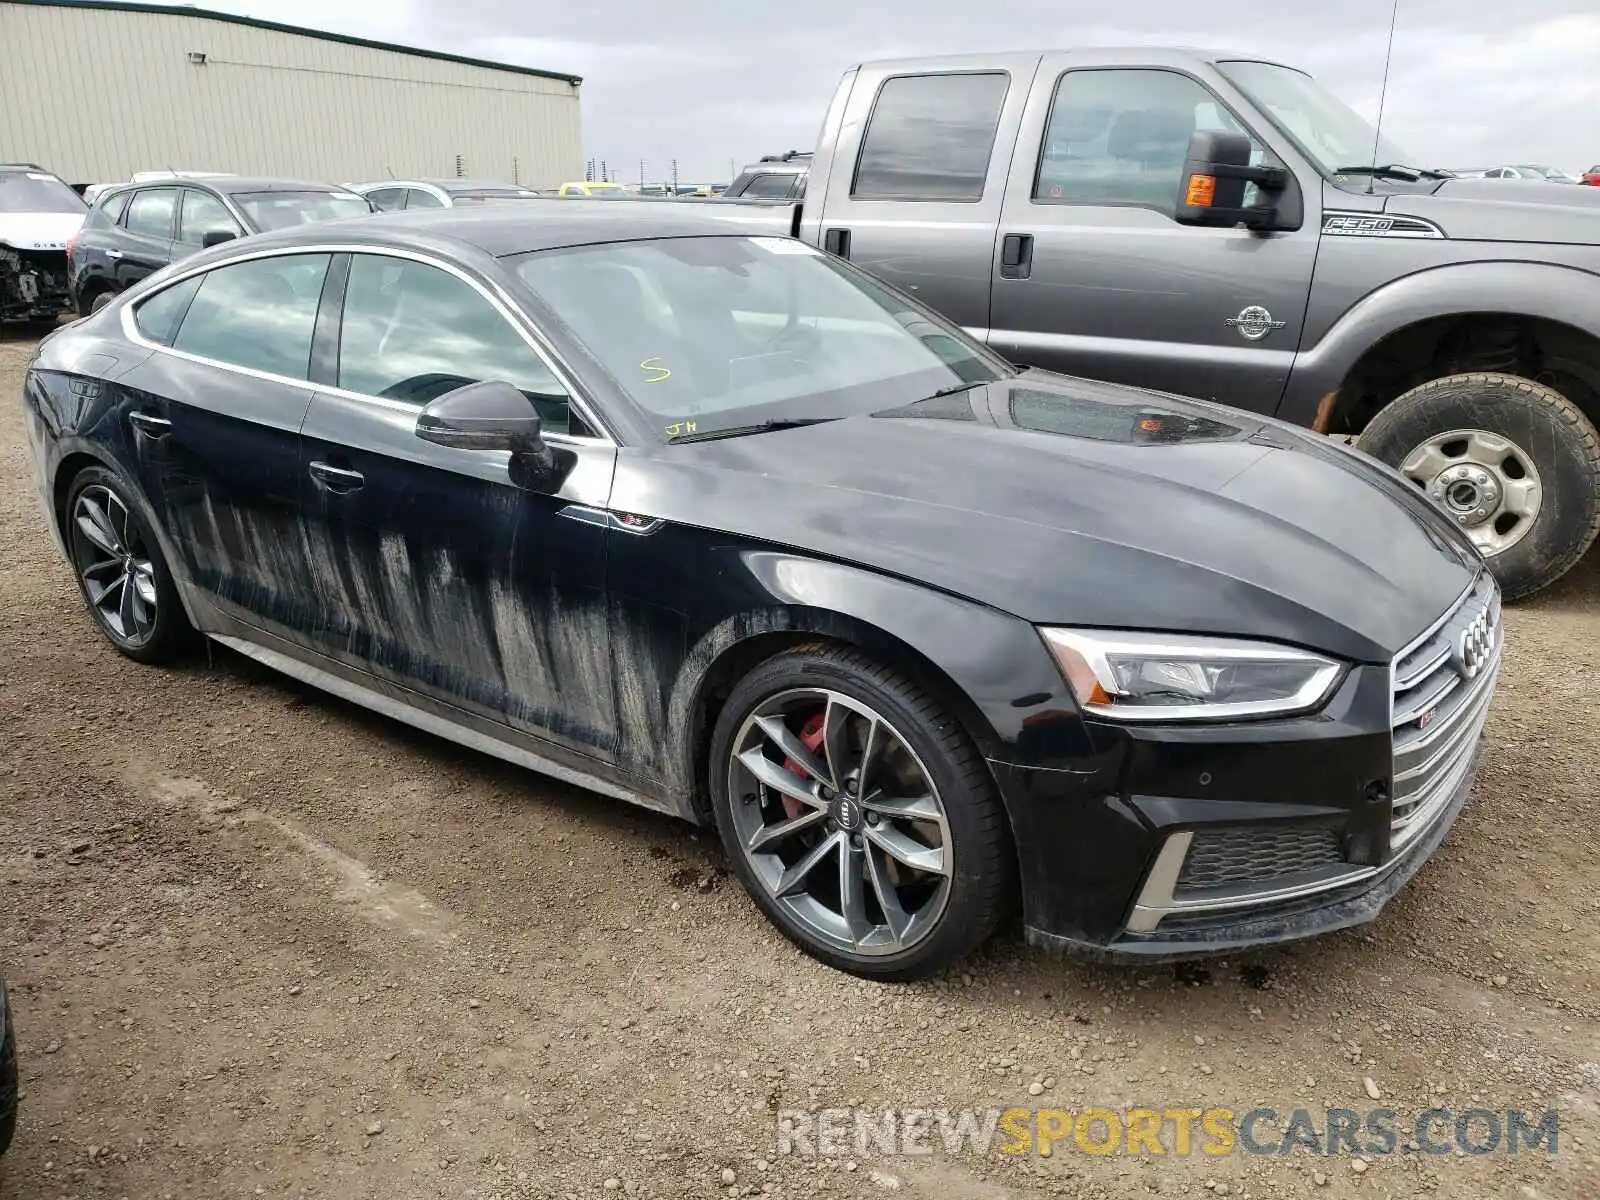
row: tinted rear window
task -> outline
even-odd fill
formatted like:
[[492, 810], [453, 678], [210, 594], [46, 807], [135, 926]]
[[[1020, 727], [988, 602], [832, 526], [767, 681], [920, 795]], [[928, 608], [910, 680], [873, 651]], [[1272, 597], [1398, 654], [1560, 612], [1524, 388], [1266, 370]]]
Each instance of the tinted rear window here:
[[1005, 73], [968, 73], [895, 77], [885, 82], [875, 103], [862, 144], [852, 194], [858, 198], [900, 200], [974, 202], [982, 197], [1000, 114], [1010, 80]]

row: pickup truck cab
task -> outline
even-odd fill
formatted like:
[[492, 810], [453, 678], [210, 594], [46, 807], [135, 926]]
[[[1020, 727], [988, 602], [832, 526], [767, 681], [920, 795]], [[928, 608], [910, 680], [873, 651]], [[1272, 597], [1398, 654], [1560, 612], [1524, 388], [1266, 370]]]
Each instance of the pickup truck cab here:
[[[1544, 588], [1580, 560], [1600, 524], [1600, 191], [1551, 183], [1506, 184], [1405, 167], [1408, 157], [1304, 72], [1246, 56], [1144, 48], [993, 54], [867, 63], [844, 73], [809, 165], [805, 205], [714, 206], [735, 219], [763, 221], [845, 258], [942, 311], [1016, 363], [1211, 399], [1358, 440], [1357, 445], [1407, 475], [1469, 533], [1512, 598]], [[1232, 206], [1189, 202], [1195, 178], [1234, 193]]]

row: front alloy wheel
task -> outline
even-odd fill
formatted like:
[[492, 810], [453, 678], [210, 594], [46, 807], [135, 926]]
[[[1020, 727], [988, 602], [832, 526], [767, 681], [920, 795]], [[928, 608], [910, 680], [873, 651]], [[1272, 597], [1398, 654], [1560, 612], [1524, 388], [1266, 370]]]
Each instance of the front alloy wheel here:
[[953, 862], [948, 824], [938, 790], [918, 757], [892, 725], [865, 704], [834, 690], [802, 687], [772, 696], [747, 717], [734, 742], [729, 766], [734, 825], [745, 860], [773, 900], [817, 939], [845, 952], [873, 956], [905, 950], [931, 933], [946, 905]]
[[912, 979], [937, 971], [985, 941], [1014, 904], [1016, 862], [1008, 822], [987, 765], [968, 734], [919, 684], [850, 647], [820, 642], [779, 654], [756, 667], [734, 687], [719, 715], [712, 737], [709, 787], [715, 819], [734, 871], [768, 917], [805, 952], [837, 968], [876, 979]]

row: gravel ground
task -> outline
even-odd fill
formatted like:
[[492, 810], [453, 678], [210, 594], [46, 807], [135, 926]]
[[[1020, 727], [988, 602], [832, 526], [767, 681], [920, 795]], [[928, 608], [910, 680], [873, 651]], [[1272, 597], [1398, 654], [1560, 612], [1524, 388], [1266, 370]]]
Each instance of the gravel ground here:
[[[1298, 947], [1183, 971], [1094, 968], [1028, 953], [1014, 929], [953, 976], [915, 986], [868, 985], [811, 963], [773, 932], [731, 881], [708, 835], [463, 751], [291, 682], [222, 649], [175, 671], [144, 668], [118, 657], [96, 634], [49, 539], [28, 480], [16, 399], [30, 342], [0, 337], [0, 870], [7, 896], [0, 949], [18, 1020], [23, 1108], [8, 1165], [8, 1193], [28, 1197], [458, 1197], [903, 1195], [954, 1200], [1035, 1195], [1600, 1197], [1600, 787], [1600, 555], [1553, 591], [1508, 613], [1508, 654], [1478, 792], [1439, 854], [1372, 927]], [[1560, 1153], [1412, 1154], [1315, 1156], [1085, 1155], [1067, 1138], [1052, 1155], [810, 1156], [775, 1153], [776, 1109], [982, 1106], [1308, 1108], [1393, 1106], [1403, 1128], [1425, 1108], [1558, 1111]]]

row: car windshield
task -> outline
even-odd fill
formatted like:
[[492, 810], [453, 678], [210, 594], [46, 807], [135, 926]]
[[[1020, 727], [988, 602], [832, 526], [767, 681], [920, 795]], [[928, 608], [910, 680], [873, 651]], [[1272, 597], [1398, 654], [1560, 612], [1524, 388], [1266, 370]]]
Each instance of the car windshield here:
[[17, 213], [83, 213], [87, 206], [78, 194], [61, 180], [46, 172], [0, 171], [0, 212]]
[[943, 390], [1001, 379], [1010, 369], [952, 327], [849, 268], [798, 241], [777, 237], [707, 236], [603, 244], [529, 253], [512, 259], [522, 281], [609, 374], [665, 440], [730, 428], [862, 414], [925, 399]]
[[263, 232], [304, 224], [368, 215], [372, 211], [369, 203], [362, 197], [353, 193], [326, 191], [286, 191], [232, 193], [232, 198], [256, 229]]
[[1357, 164], [1416, 165], [1416, 160], [1388, 139], [1379, 137], [1373, 125], [1308, 75], [1281, 65], [1251, 61], [1218, 62], [1218, 69], [1265, 112], [1278, 128], [1315, 162], [1325, 174], [1333, 175], [1339, 167]]

